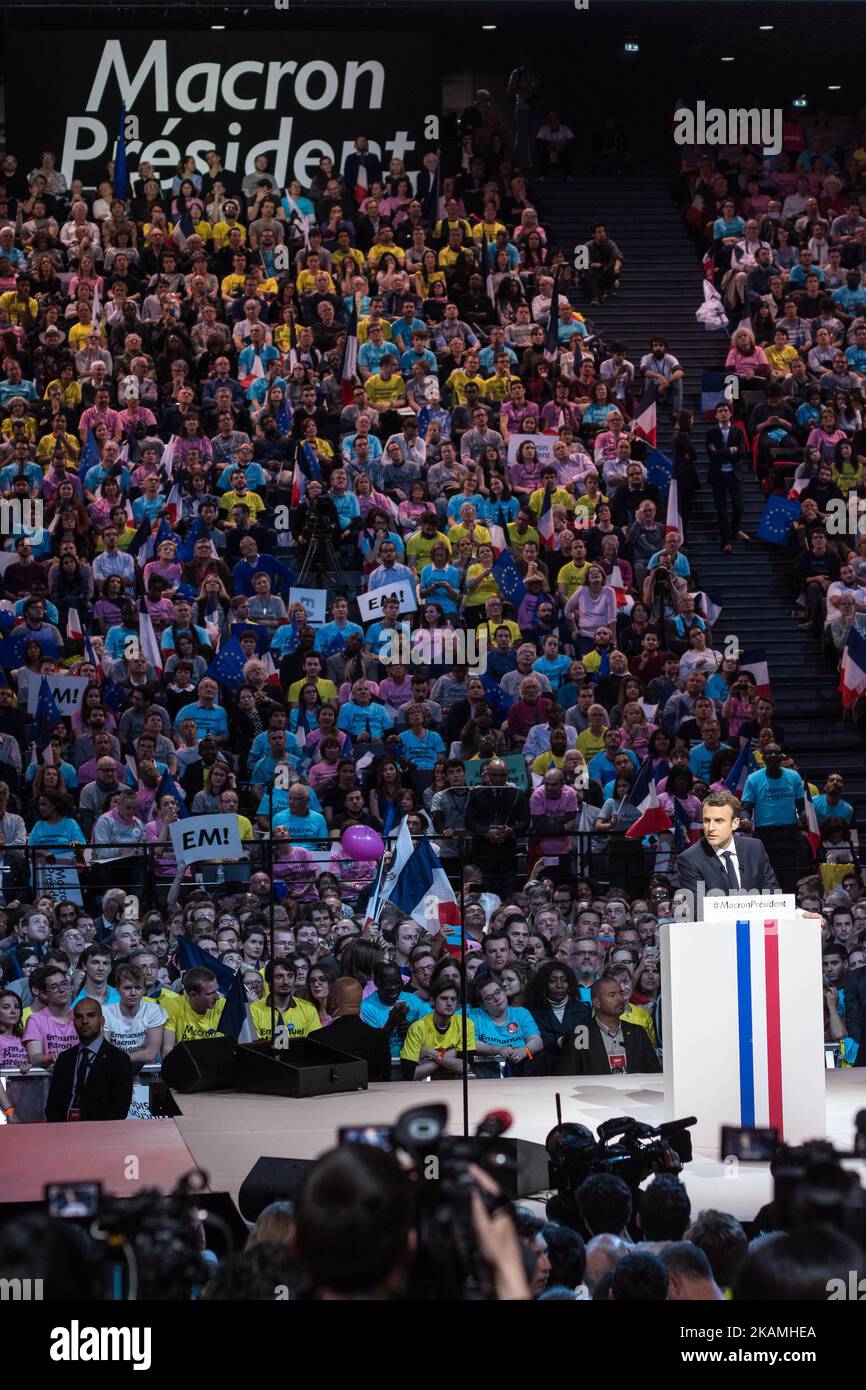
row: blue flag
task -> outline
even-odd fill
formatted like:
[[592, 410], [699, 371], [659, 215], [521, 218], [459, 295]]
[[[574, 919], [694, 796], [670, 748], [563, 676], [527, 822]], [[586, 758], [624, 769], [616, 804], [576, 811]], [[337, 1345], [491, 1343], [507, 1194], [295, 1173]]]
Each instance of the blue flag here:
[[235, 974], [230, 985], [225, 993], [225, 1005], [219, 1021], [219, 1032], [225, 1036], [241, 1042], [251, 1042], [255, 1040], [256, 1034], [247, 1011], [247, 996], [242, 980], [242, 973], [239, 969]]
[[647, 474], [647, 482], [661, 491], [665, 493], [669, 486], [673, 471], [673, 462], [659, 450], [652, 448], [648, 452], [644, 461]]
[[500, 721], [504, 719], [513, 702], [491, 676], [485, 673], [480, 678], [485, 689], [487, 702], [490, 706], [494, 714]]
[[21, 667], [24, 662], [24, 650], [28, 641], [37, 640], [45, 656], [57, 659], [60, 655], [56, 640], [51, 633], [45, 632], [35, 637], [33, 633], [24, 627], [14, 630], [11, 636], [0, 641], [0, 663], [7, 672]]
[[197, 516], [188, 530], [185, 537], [178, 547], [177, 556], [179, 563], [183, 564], [192, 562], [194, 558], [194, 547], [204, 528], [203, 520]]
[[99, 464], [100, 458], [99, 451], [92, 430], [89, 431], [81, 453], [79, 464], [79, 479], [83, 480], [90, 468]]
[[229, 688], [239, 688], [244, 682], [243, 669], [247, 659], [236, 636], [223, 645], [217, 655], [208, 666], [206, 674], [220, 684]]
[[211, 970], [216, 976], [220, 993], [228, 995], [236, 975], [232, 969], [210, 953], [203, 950], [196, 944], [185, 937], [178, 937], [176, 949], [177, 963], [183, 972], [196, 967], [204, 967]]
[[159, 800], [164, 795], [170, 795], [174, 797], [178, 806], [178, 819], [184, 819], [189, 817], [191, 813], [188, 808], [182, 792], [180, 788], [167, 770], [162, 776], [157, 786], [154, 798], [154, 807], [158, 807]]
[[777, 545], [785, 545], [788, 541], [794, 522], [800, 515], [801, 503], [797, 500], [772, 494], [768, 499], [755, 534], [758, 539]]
[[301, 469], [308, 481], [321, 480], [321, 469], [312, 446], [308, 440], [301, 445], [300, 460]]
[[271, 635], [269, 629], [264, 626], [241, 622], [231, 624], [231, 638], [238, 640], [245, 634], [253, 634], [256, 638], [256, 655], [262, 655], [268, 651], [270, 647]]
[[118, 133], [115, 153], [113, 177], [113, 189], [114, 197], [125, 202], [128, 194], [128, 175], [125, 130], [126, 118], [125, 104], [121, 109]]
[[120, 713], [124, 708], [130, 696], [130, 690], [109, 678], [100, 686], [100, 692], [103, 703], [115, 714]]
[[757, 766], [750, 744], [746, 742], [741, 749], [725, 781], [725, 788], [736, 796], [740, 797], [747, 778], [752, 771], [756, 770]]
[[198, 598], [198, 590], [192, 585], [187, 584], [183, 582], [179, 582], [175, 586], [174, 592], [176, 597], [187, 599], [191, 603], [195, 603]]
[[526, 588], [515, 561], [508, 550], [503, 550], [495, 561], [492, 570], [493, 575], [496, 581], [502, 598], [517, 608], [526, 596]]
[[557, 362], [559, 341], [558, 335], [559, 315], [559, 291], [561, 267], [557, 265], [554, 278], [548, 322], [545, 330], [544, 357], [550, 363]]
[[56, 726], [64, 717], [59, 708], [52, 692], [47, 678], [43, 676], [40, 683], [39, 693], [31, 733], [31, 738], [35, 739], [39, 752], [48, 742], [51, 734]]

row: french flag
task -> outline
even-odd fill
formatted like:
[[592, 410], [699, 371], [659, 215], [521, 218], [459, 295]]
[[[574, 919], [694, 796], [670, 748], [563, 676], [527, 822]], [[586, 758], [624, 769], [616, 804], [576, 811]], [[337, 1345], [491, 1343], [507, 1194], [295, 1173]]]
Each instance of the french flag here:
[[344, 346], [340, 373], [342, 400], [344, 407], [352, 404], [354, 388], [357, 370], [358, 346], [357, 331], [357, 305], [355, 301], [347, 325], [347, 334]]
[[805, 802], [806, 836], [813, 855], [816, 859], [821, 840], [821, 836], [816, 813], [809, 790], [808, 785], [805, 785]]
[[173, 484], [166, 502], [165, 512], [169, 525], [173, 528], [177, 523], [181, 515], [183, 503], [182, 494], [177, 482], [173, 482]]
[[627, 829], [625, 838], [640, 839], [648, 835], [655, 835], [674, 827], [670, 816], [659, 803], [652, 758], [647, 758], [632, 785], [628, 798], [629, 802], [637, 807], [641, 814], [638, 820]]
[[725, 788], [737, 797], [741, 796], [748, 776], [756, 769], [757, 765], [750, 745], [747, 741], [741, 749], [725, 781]]
[[762, 695], [769, 695], [771, 691], [767, 654], [766, 649], [755, 649], [742, 654], [740, 660], [740, 670], [749, 671], [753, 674], [756, 684], [756, 693]]
[[675, 531], [683, 537], [683, 525], [678, 503], [678, 472], [676, 459], [674, 460], [670, 479], [667, 502], [666, 524], [665, 525], [666, 533]]
[[636, 416], [633, 422], [633, 435], [645, 440], [654, 447], [656, 446], [657, 430], [657, 417], [656, 404], [654, 400], [650, 400], [647, 404], [640, 409], [640, 413]]
[[84, 630], [78, 612], [76, 608], [71, 607], [68, 612], [66, 631], [66, 638], [70, 641], [83, 641], [84, 637]]
[[552, 490], [549, 483], [545, 490], [538, 522], [538, 532], [541, 544], [545, 548], [555, 550], [559, 548], [557, 539], [554, 529], [552, 510]]
[[162, 673], [163, 665], [162, 654], [154, 630], [150, 615], [143, 610], [140, 612], [139, 625], [140, 643], [142, 654], [147, 662], [153, 667], [159, 678]]
[[866, 692], [866, 639], [853, 627], [848, 636], [841, 663], [839, 689], [841, 693], [843, 707], [848, 710], [855, 704], [857, 699]]
[[700, 591], [695, 594], [695, 604], [696, 610], [705, 620], [709, 626], [713, 626], [720, 616], [722, 611], [721, 596], [718, 592], [714, 595], [707, 591]]
[[432, 934], [436, 934], [441, 928], [459, 923], [459, 912], [456, 898], [446, 874], [427, 839], [421, 838], [403, 867], [389, 896], [392, 903]]
[[246, 389], [256, 380], [264, 377], [265, 373], [264, 366], [258, 353], [254, 353], [251, 369], [241, 380], [240, 384]]
[[367, 197], [369, 192], [369, 181], [365, 163], [359, 159], [354, 190], [354, 196], [359, 207], [363, 204]]
[[293, 472], [290, 505], [292, 509], [298, 508], [305, 495], [306, 483], [306, 478], [296, 455], [296, 459]]

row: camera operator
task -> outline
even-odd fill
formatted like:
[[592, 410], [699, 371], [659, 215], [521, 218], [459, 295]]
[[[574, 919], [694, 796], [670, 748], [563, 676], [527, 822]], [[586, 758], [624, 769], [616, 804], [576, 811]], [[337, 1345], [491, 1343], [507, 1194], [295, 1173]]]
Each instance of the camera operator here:
[[[414, 1184], [395, 1156], [374, 1147], [350, 1143], [325, 1154], [306, 1175], [297, 1193], [294, 1252], [309, 1285], [304, 1296], [314, 1300], [395, 1300], [405, 1296], [408, 1281], [419, 1250]], [[475, 1164], [468, 1165], [474, 1185], [471, 1195], [472, 1222], [477, 1247], [490, 1273], [490, 1296], [500, 1300], [527, 1300], [530, 1295], [518, 1238], [508, 1204], [503, 1202], [497, 1183]], [[494, 1210], [489, 1212], [480, 1192], [485, 1191], [493, 1200]]]

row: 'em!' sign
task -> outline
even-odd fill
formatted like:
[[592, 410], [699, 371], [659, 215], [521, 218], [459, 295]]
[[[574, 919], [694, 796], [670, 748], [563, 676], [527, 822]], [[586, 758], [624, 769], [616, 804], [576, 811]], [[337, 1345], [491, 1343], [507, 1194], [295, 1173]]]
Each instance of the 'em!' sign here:
[[[425, 147], [425, 118], [441, 109], [431, 36], [414, 35], [411, 49], [401, 34], [237, 32], [181, 32], [158, 38], [142, 32], [117, 38], [85, 32], [43, 32], [39, 40], [40, 67], [51, 74], [52, 109], [64, 124], [58, 163], [68, 182], [76, 177], [92, 188], [107, 177], [106, 164], [113, 156], [122, 107], [135, 121], [127, 132], [127, 155], [131, 172], [144, 160], [154, 165], [164, 186], [170, 186], [182, 156], [193, 155], [204, 173], [204, 152], [214, 147], [220, 154], [225, 168], [241, 176], [253, 171], [256, 154], [268, 156], [268, 169], [281, 188], [296, 177], [306, 186], [322, 155], [331, 157], [339, 170], [357, 135], [365, 133], [386, 168], [392, 157], [404, 159], [408, 170], [419, 170]], [[9, 143], [25, 170], [40, 165], [40, 135], [32, 118], [32, 46], [29, 36], [10, 34], [7, 70]], [[423, 61], [411, 61], [412, 52], [424, 54]]]

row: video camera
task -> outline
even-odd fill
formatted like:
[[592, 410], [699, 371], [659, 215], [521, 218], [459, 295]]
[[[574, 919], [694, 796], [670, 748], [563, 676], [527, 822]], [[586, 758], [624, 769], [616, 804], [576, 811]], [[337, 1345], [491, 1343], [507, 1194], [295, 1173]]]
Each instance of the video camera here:
[[338, 1142], [369, 1144], [393, 1152], [417, 1185], [418, 1256], [412, 1272], [412, 1298], [484, 1299], [492, 1295], [491, 1279], [479, 1251], [473, 1220], [472, 1195], [477, 1191], [490, 1212], [509, 1205], [508, 1198], [482, 1191], [469, 1169], [475, 1163], [502, 1185], [516, 1167], [514, 1160], [497, 1141], [513, 1122], [507, 1110], [492, 1111], [480, 1124], [472, 1137], [447, 1135], [448, 1108], [443, 1103], [411, 1108], [402, 1114], [393, 1126], [348, 1127], [338, 1130]]
[[671, 1121], [654, 1127], [628, 1116], [609, 1119], [597, 1127], [597, 1138], [583, 1124], [559, 1123], [548, 1134], [545, 1144], [550, 1160], [551, 1184], [557, 1191], [556, 1203], [574, 1206], [576, 1189], [592, 1174], [605, 1173], [622, 1178], [635, 1196], [645, 1178], [652, 1174], [667, 1173], [678, 1174], [692, 1158], [692, 1145], [689, 1128], [697, 1123], [695, 1116]]

